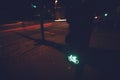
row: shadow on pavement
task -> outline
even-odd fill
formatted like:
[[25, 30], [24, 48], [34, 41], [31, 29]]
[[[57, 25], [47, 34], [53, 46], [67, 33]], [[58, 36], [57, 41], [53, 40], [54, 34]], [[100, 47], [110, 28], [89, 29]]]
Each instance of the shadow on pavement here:
[[[99, 49], [91, 48], [88, 50], [84, 52], [77, 52], [70, 48], [65, 45], [57, 43], [50, 41], [48, 41], [44, 40], [46, 41], [39, 40], [36, 44], [36, 46], [43, 45], [49, 46], [54, 48], [58, 50], [64, 54], [66, 61], [67, 59], [67, 55], [73, 53], [74, 53], [78, 54], [81, 60], [81, 64], [76, 66], [75, 66], [77, 70], [76, 69], [77, 73], [76, 71], [76, 77], [78, 77], [78, 80], [79, 80], [79, 73], [80, 75], [79, 69], [82, 64], [84, 66], [83, 68], [85, 67], [86, 63], [90, 68], [90, 65], [92, 70], [90, 74], [89, 73], [89, 77], [91, 74], [92, 77], [91, 73], [96, 74], [97, 78], [96, 80], [106, 80], [110, 79], [108, 80], [120, 79], [118, 75], [120, 71], [120, 51], [109, 50], [103, 49]], [[93, 80], [94, 79], [90, 77], [86, 78], [84, 79], [87, 80], [85, 79], [89, 80]], [[93, 73], [94, 71], [95, 69], [95, 73]]]
[[[90, 49], [85, 52], [78, 52], [78, 53], [81, 58], [82, 63], [85, 65], [87, 64], [88, 65], [92, 67], [93, 68], [91, 68], [93, 72], [95, 69], [95, 73], [97, 74], [95, 74], [97, 77], [98, 78], [94, 80], [119, 80], [120, 80], [119, 76], [120, 70], [120, 51], [109, 50], [101, 49], [90, 48]], [[72, 49], [63, 44], [56, 43], [51, 41], [36, 39], [33, 38], [23, 34], [19, 33], [16, 33], [28, 39], [35, 41], [35, 46], [39, 46], [43, 45], [52, 47], [65, 54], [65, 55], [69, 54], [68, 51], [72, 51]], [[94, 79], [87, 78], [89, 79], [84, 79], [87, 80], [92, 80]], [[79, 68], [82, 65], [78, 65]], [[79, 73], [80, 72], [76, 73], [79, 74]], [[74, 50], [73, 51], [74, 53]]]

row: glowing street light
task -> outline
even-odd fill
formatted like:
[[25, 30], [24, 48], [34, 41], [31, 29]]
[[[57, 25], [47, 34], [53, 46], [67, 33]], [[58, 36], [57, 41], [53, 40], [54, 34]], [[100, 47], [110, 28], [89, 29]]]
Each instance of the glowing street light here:
[[95, 16], [94, 19], [98, 19], [98, 16]]
[[58, 2], [58, 0], [55, 0], [55, 4], [59, 3]]
[[58, 0], [55, 0], [55, 8], [57, 8]]

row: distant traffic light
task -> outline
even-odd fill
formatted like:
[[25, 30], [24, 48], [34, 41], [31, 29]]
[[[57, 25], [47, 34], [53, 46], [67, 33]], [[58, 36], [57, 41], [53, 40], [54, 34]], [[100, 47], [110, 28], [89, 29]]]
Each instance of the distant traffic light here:
[[36, 8], [38, 7], [34, 4], [32, 4], [30, 5], [34, 8]]
[[107, 12], [106, 14], [105, 12], [104, 16], [108, 16]]

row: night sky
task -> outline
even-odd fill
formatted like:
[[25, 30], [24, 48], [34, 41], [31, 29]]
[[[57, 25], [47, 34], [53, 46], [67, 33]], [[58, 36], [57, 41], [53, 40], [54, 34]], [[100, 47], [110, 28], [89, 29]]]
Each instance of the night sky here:
[[4, 17], [11, 16], [16, 16], [25, 14], [30, 11], [30, 6], [29, 2], [26, 1], [28, 0], [2, 0], [0, 3], [0, 11], [1, 15], [0, 16]]
[[[2, 19], [3, 18], [12, 17], [27, 16], [34, 14], [34, 11], [32, 7], [31, 6], [32, 2], [33, 3], [39, 4], [40, 1], [43, 2], [41, 1], [45, 1], [46, 4], [48, 8], [53, 8], [54, 6], [54, 0], [4, 0], [0, 0], [0, 18]], [[102, 9], [107, 6], [108, 6], [109, 3], [111, 6], [112, 6], [115, 1], [117, 1], [117, 3], [120, 2], [119, 0], [98, 0], [99, 1], [103, 4], [102, 5], [100, 3], [101, 6], [98, 10]], [[63, 0], [58, 0], [61, 1]], [[67, 0], [69, 1], [71, 0]], [[103, 3], [101, 2], [103, 1]]]
[[[34, 14], [35, 8], [34, 10], [31, 6], [32, 3], [38, 4], [39, 5], [41, 1], [42, 3], [42, 0], [5, 0], [0, 0], [0, 18], [3, 18], [4, 19], [9, 17], [12, 18], [10, 17], [14, 18], [12, 17], [26, 16], [30, 16]], [[54, 0], [43, 0], [44, 1], [45, 1], [47, 7], [52, 8], [54, 7]]]

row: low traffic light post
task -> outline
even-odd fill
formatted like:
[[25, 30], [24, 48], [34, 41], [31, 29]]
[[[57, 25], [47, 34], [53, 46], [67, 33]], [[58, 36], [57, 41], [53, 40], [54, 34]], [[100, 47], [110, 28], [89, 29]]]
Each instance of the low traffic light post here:
[[41, 16], [39, 16], [40, 20], [40, 25], [41, 35], [42, 41], [43, 43], [45, 39], [44, 32], [44, 10], [45, 2], [46, 1], [42, 0], [36, 3], [31, 4], [32, 8], [37, 9], [39, 11], [39, 15]]
[[44, 8], [45, 4], [44, 0], [43, 0], [39, 3], [38, 8], [39, 8], [40, 20], [40, 28], [41, 32], [42, 42], [46, 41], [45, 40], [44, 31]]

